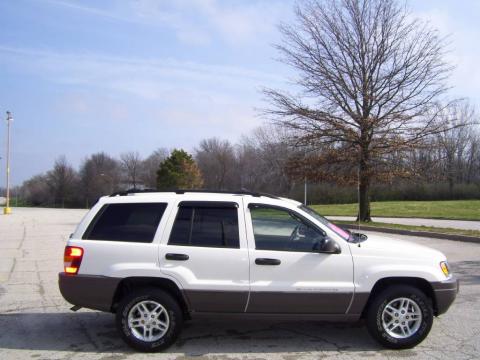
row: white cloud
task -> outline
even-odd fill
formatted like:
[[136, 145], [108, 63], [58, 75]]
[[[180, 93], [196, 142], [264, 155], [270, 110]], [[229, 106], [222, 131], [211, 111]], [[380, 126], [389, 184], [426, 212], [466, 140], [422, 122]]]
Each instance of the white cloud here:
[[7, 47], [0, 45], [1, 62], [10, 68], [20, 69], [46, 78], [50, 81], [75, 85], [87, 85], [130, 93], [146, 99], [151, 99], [164, 96], [164, 92], [174, 89], [195, 89], [199, 92], [207, 92], [214, 95], [217, 90], [218, 96], [222, 97], [224, 93], [221, 89], [227, 89], [233, 92], [242, 91], [247, 91], [255, 92], [256, 86], [282, 82], [282, 77], [277, 75], [239, 67], [219, 65], [209, 65], [186, 61], [178, 61], [174, 59], [145, 59], [141, 58], [108, 56], [100, 54], [84, 53], [76, 54]]
[[274, 1], [258, 0], [250, 2], [241, 1], [237, 2], [209, 0], [150, 0], [122, 1], [114, 7], [101, 9], [96, 7], [90, 7], [78, 2], [69, 2], [62, 0], [47, 0], [50, 4], [63, 7], [71, 10], [93, 16], [102, 17], [115, 21], [119, 21], [157, 27], [166, 27], [173, 30], [178, 40], [191, 45], [201, 45], [210, 44], [214, 38], [220, 38], [232, 45], [237, 45], [241, 43], [254, 42], [260, 38], [271, 37], [275, 32], [275, 26], [284, 14], [289, 12], [291, 8], [291, 1]]
[[270, 36], [276, 30], [275, 26], [284, 13], [288, 13], [292, 6], [287, 2], [275, 2], [257, 1], [247, 2], [243, 1], [238, 3], [221, 1], [205, 0], [201, 1], [188, 1], [189, 6], [195, 8], [200, 15], [205, 18], [209, 25], [223, 37], [229, 43], [234, 44], [252, 41], [256, 38], [261, 37]]
[[[103, 94], [103, 96], [99, 96], [96, 94], [74, 90], [63, 95], [56, 99], [55, 100], [53, 111], [61, 116], [65, 121], [69, 121], [72, 115], [76, 115], [84, 119], [82, 123], [90, 125], [94, 124], [98, 124], [98, 117], [108, 121], [119, 122], [128, 120], [132, 116], [131, 109], [125, 104], [112, 97], [107, 94]], [[99, 115], [96, 117], [91, 116], [95, 113]]]
[[[91, 53], [77, 54], [6, 47], [0, 45], [0, 66], [11, 73], [18, 72], [47, 84], [54, 83], [58, 93], [62, 94], [52, 101], [53, 110], [57, 115], [76, 126], [99, 128], [108, 124], [112, 126], [135, 123], [139, 117], [147, 128], [153, 129], [160, 124], [173, 132], [170, 141], [185, 147], [185, 143], [196, 142], [203, 137], [218, 136], [235, 140], [242, 134], [261, 124], [254, 108], [259, 106], [261, 95], [258, 91], [258, 87], [281, 83], [283, 79], [275, 75], [244, 68], [219, 65], [210, 65], [166, 59], [144, 59], [129, 57], [117, 57]], [[189, 130], [180, 134], [178, 130], [187, 125]], [[187, 140], [178, 140], [182, 136]], [[104, 125], [98, 124], [99, 119]]]

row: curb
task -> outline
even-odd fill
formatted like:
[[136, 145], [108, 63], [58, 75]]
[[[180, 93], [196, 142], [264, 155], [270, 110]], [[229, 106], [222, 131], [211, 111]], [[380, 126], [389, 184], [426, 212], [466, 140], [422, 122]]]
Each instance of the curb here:
[[[376, 232], [380, 232], [394, 234], [423, 237], [432, 238], [442, 239], [474, 243], [480, 243], [480, 237], [469, 236], [465, 235], [460, 235], [439, 233], [423, 231], [414, 231], [398, 229], [387, 228], [377, 227], [371, 227], [362, 225], [361, 230]], [[342, 224], [338, 226], [354, 230], [358, 230], [358, 226], [354, 225]]]

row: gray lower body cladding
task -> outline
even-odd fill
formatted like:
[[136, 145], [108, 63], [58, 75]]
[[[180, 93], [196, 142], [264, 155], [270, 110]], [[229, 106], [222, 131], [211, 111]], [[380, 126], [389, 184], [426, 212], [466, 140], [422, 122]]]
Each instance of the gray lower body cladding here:
[[[244, 313], [248, 301], [247, 313], [258, 314], [329, 314], [344, 315], [352, 299], [352, 293], [312, 293], [268, 292], [250, 292], [250, 300], [248, 292], [210, 291], [197, 290], [185, 290], [183, 293], [187, 301], [190, 313]], [[70, 304], [101, 311], [111, 311], [114, 296], [118, 285], [122, 279], [111, 277], [78, 274], [74, 275], [59, 273], [59, 287], [62, 295]]]
[[[368, 293], [359, 293], [354, 295], [352, 300], [352, 293], [311, 293], [289, 292], [250, 292], [250, 298], [248, 292], [208, 291], [186, 290], [183, 293], [187, 301], [189, 313], [226, 313], [249, 314], [310, 314], [344, 316], [356, 317], [360, 315], [368, 299]], [[114, 296], [118, 285], [122, 279], [118, 278], [92, 275], [71, 275], [59, 273], [59, 286], [62, 296], [73, 305], [103, 311], [111, 311]], [[458, 291], [458, 281], [454, 278], [445, 281], [431, 283], [435, 297], [437, 315], [446, 312], [454, 300]], [[244, 312], [247, 306], [247, 313]]]
[[450, 279], [445, 281], [439, 282], [433, 282], [431, 283], [434, 293], [436, 304], [436, 315], [440, 315], [446, 312], [451, 305], [454, 301], [456, 297], [459, 290], [459, 282], [454, 276]]
[[258, 313], [267, 314], [271, 313], [294, 314], [345, 314], [352, 298], [352, 293], [280, 292], [250, 292], [250, 299], [247, 292], [212, 291], [196, 290], [185, 290], [185, 294], [189, 302], [190, 307], [192, 311], [199, 312], [244, 313], [246, 307], [248, 313]]
[[248, 291], [219, 291], [197, 290], [184, 290], [184, 294], [188, 301], [190, 311], [199, 312], [235, 313], [243, 313], [248, 299]]
[[59, 288], [61, 293], [65, 300], [74, 305], [91, 309], [110, 312], [115, 292], [119, 283], [122, 279], [118, 278], [92, 275], [71, 275], [63, 273], [59, 273]]
[[326, 293], [310, 292], [306, 293], [302, 292], [251, 292], [247, 310], [250, 313], [268, 313], [313, 314], [345, 314], [352, 299], [353, 293], [344, 293], [332, 292]]

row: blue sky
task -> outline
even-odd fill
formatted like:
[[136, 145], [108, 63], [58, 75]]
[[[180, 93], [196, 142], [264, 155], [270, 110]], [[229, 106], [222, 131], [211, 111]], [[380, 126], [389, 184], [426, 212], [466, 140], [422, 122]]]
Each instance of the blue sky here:
[[[12, 111], [15, 119], [13, 125], [12, 180], [16, 185], [31, 176], [49, 170], [57, 156], [64, 154], [73, 165], [78, 166], [85, 157], [97, 151], [105, 151], [115, 156], [126, 151], [139, 151], [142, 156], [147, 156], [158, 147], [182, 147], [191, 151], [202, 138], [216, 136], [236, 141], [242, 135], [263, 123], [255, 109], [262, 106], [261, 86], [286, 87], [291, 73], [285, 66], [275, 61], [276, 53], [271, 45], [279, 40], [276, 23], [291, 20], [294, 1], [286, 0], [125, 0], [119, 1], [21, 0], [0, 0], [0, 116], [4, 117], [6, 109]], [[475, 105], [480, 105], [480, 49], [477, 42], [480, 37], [480, 1], [418, 0], [409, 2], [414, 15], [428, 20], [444, 35], [450, 34], [450, 52], [447, 59], [457, 66], [451, 80], [452, 96], [469, 97]], [[4, 157], [5, 124], [2, 120], [0, 128], [0, 156]], [[0, 170], [0, 186], [4, 184], [4, 158]]]

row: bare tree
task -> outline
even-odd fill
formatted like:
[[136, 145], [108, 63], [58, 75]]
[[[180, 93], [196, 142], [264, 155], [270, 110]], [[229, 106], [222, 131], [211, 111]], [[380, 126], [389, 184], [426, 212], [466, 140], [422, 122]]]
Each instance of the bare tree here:
[[142, 166], [141, 179], [146, 188], [155, 189], [157, 182], [157, 172], [161, 163], [169, 156], [169, 152], [166, 148], [160, 148], [156, 150], [142, 162]]
[[467, 183], [475, 182], [480, 185], [480, 132], [478, 126], [470, 132], [469, 137], [469, 150], [466, 156], [466, 175], [465, 173]]
[[142, 161], [138, 152], [132, 152], [127, 152], [120, 155], [121, 167], [126, 177], [128, 183], [136, 190], [138, 183], [141, 172]]
[[97, 201], [99, 197], [109, 194], [119, 189], [120, 178], [120, 174], [118, 161], [106, 154], [102, 152], [92, 155], [84, 161], [80, 169], [80, 178], [82, 187], [83, 197], [85, 202], [85, 206], [88, 207], [92, 205]]
[[22, 185], [22, 192], [24, 201], [30, 206], [44, 206], [51, 205], [51, 198], [49, 189], [46, 177], [43, 173], [42, 175], [36, 175], [29, 179], [25, 181]]
[[47, 172], [45, 180], [50, 190], [51, 197], [56, 207], [58, 205], [64, 208], [66, 203], [71, 203], [74, 199], [76, 195], [75, 190], [77, 183], [77, 174], [75, 170], [67, 161], [66, 156], [61, 156], [55, 161], [53, 169]]
[[285, 170], [289, 160], [295, 153], [285, 140], [285, 135], [281, 129], [270, 126], [265, 126], [255, 129], [251, 134], [242, 137], [240, 143], [237, 147], [238, 155], [238, 176], [241, 180], [241, 186], [253, 190], [265, 192], [280, 195], [288, 195], [292, 187], [293, 183]]
[[301, 2], [296, 8], [296, 22], [292, 25], [280, 25], [284, 43], [277, 46], [284, 62], [299, 72], [297, 84], [302, 91], [294, 95], [280, 90], [268, 89], [264, 91], [271, 105], [267, 113], [280, 125], [290, 130], [291, 141], [295, 146], [304, 147], [310, 156], [299, 157], [296, 162], [299, 169], [309, 168], [309, 177], [315, 180], [337, 180], [353, 182], [359, 181], [359, 220], [370, 221], [369, 189], [373, 181], [392, 179], [402, 169], [390, 166], [389, 159], [405, 150], [415, 148], [428, 136], [444, 130], [445, 125], [432, 109], [435, 101], [447, 90], [446, 83], [451, 67], [443, 61], [444, 41], [428, 24], [409, 17], [408, 11], [394, 0], [333, 0]]
[[466, 159], [469, 148], [472, 131], [473, 130], [471, 124], [475, 122], [476, 116], [474, 108], [466, 101], [462, 101], [451, 105], [443, 109], [439, 115], [446, 121], [457, 126], [446, 130], [436, 135], [437, 144], [441, 153], [442, 161], [438, 161], [443, 165], [443, 176], [448, 182], [450, 194], [454, 193], [453, 192], [454, 183], [466, 181], [466, 172], [464, 167], [468, 166]]
[[203, 139], [195, 151], [195, 159], [204, 179], [204, 186], [209, 189], [213, 189], [224, 190], [229, 188], [232, 190], [236, 183], [235, 178], [236, 161], [234, 149], [228, 140], [221, 140], [217, 138]]

